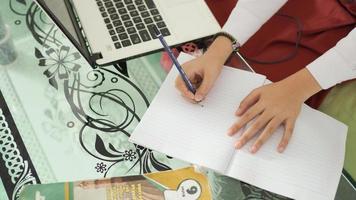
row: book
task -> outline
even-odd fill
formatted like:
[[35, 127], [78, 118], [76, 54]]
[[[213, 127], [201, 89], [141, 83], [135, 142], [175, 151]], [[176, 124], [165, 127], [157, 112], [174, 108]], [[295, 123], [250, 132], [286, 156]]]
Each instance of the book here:
[[[248, 150], [256, 138], [249, 142], [240, 150], [235, 150], [234, 145], [240, 135], [239, 133], [232, 137], [227, 136], [227, 130], [237, 119], [234, 115], [235, 110], [244, 97], [254, 89], [268, 82], [264, 76], [228, 67], [224, 67], [219, 78], [205, 100], [199, 104], [192, 104], [183, 99], [174, 86], [175, 79], [178, 75], [177, 70], [171, 70], [156, 96], [140, 122], [130, 137], [131, 142], [159, 151], [173, 157], [192, 163], [206, 167], [226, 175], [281, 195], [295, 199], [333, 199], [336, 193], [338, 183], [341, 175], [345, 152], [347, 128], [344, 124], [328, 116], [305, 105], [302, 106], [301, 112], [296, 122], [293, 135], [285, 152], [281, 154], [276, 151], [277, 146], [282, 136], [284, 130], [281, 126], [256, 154], [251, 154]], [[182, 63], [194, 58], [186, 54], [181, 54], [178, 59]]]
[[70, 182], [36, 185], [27, 185], [20, 194], [19, 200], [207, 200], [211, 199], [211, 194], [207, 178], [204, 174], [197, 171], [192, 167], [182, 168], [182, 169], [151, 173], [143, 175], [110, 178], [104, 179]]

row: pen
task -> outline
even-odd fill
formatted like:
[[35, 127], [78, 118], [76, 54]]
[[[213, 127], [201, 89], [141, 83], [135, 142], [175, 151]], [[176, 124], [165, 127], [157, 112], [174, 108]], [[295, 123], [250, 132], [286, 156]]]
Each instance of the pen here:
[[194, 94], [196, 93], [196, 89], [189, 79], [188, 77], [181, 66], [168, 45], [163, 36], [156, 26], [153, 27], [153, 28], [156, 34], [156, 35], [162, 44], [165, 50], [168, 54], [170, 58], [176, 67], [180, 74], [182, 78], [190, 92], [191, 92]]
[[249, 64], [239, 52], [237, 51], [236, 53], [243, 62], [249, 69], [250, 70], [252, 71], [250, 72], [256, 73], [253, 69]]

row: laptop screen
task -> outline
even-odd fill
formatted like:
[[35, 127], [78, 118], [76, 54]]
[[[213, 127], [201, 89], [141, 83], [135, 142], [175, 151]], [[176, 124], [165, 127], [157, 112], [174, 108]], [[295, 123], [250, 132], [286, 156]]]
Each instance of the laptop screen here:
[[62, 31], [68, 38], [93, 68], [95, 68], [94, 60], [90, 59], [90, 54], [85, 45], [85, 42], [81, 34], [77, 34], [81, 32], [80, 31], [77, 25], [73, 23], [73, 19], [75, 19], [74, 15], [70, 7], [70, 0], [35, 0], [42, 8], [46, 13]]
[[52, 12], [59, 20], [64, 26], [63, 28], [65, 28], [75, 40], [79, 43], [80, 43], [79, 38], [76, 32], [69, 13], [66, 6], [65, 1], [66, 0], [36, 0], [38, 1], [42, 1], [46, 5], [50, 12]]

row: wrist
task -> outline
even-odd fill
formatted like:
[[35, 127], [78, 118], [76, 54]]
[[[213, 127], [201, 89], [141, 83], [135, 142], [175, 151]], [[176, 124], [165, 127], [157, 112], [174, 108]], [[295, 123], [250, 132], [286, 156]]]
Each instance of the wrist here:
[[218, 36], [220, 37], [217, 37], [208, 49], [206, 53], [205, 52], [205, 56], [209, 57], [214, 62], [222, 66], [227, 60], [233, 51], [232, 46], [232, 42], [227, 38], [222, 36]]
[[292, 92], [293, 90], [298, 96], [300, 101], [304, 102], [309, 98], [318, 92], [322, 90], [321, 86], [319, 84], [307, 68], [305, 68], [283, 80], [289, 84]]

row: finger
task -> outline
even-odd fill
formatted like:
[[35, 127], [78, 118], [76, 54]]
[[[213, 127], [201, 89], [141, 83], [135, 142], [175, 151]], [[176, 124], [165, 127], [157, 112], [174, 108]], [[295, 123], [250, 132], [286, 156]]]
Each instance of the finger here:
[[194, 96], [195, 101], [199, 102], [203, 100], [206, 96], [212, 87], [214, 83], [214, 81], [212, 77], [208, 75], [205, 74], [203, 78], [202, 82], [196, 92], [195, 97]]
[[252, 107], [241, 116], [240, 119], [231, 126], [228, 131], [228, 135], [232, 136], [233, 135], [246, 125], [246, 124], [258, 115], [263, 111], [263, 108], [258, 104], [256, 104]]
[[190, 92], [182, 78], [179, 75], [176, 79], [175, 85], [178, 90], [180, 91], [183, 96], [189, 99], [193, 100], [194, 98], [194, 94]]
[[272, 135], [281, 124], [284, 121], [280, 119], [275, 117], [270, 121], [261, 134], [255, 142], [250, 150], [252, 154], [253, 153], [256, 153], [261, 147]]
[[242, 148], [251, 138], [256, 135], [256, 133], [264, 127], [265, 127], [267, 123], [271, 120], [271, 116], [264, 113], [263, 114], [258, 117], [257, 117], [256, 121], [252, 123], [252, 124], [242, 135], [236, 143], [235, 146], [238, 149]]
[[186, 97], [182, 94], [182, 97], [187, 101], [193, 104], [197, 104], [199, 103], [194, 100]]
[[239, 106], [239, 107], [236, 112], [235, 115], [240, 116], [246, 112], [249, 108], [257, 102], [259, 98], [259, 94], [260, 94], [257, 90], [253, 90], [249, 95], [242, 100]]
[[295, 123], [295, 119], [291, 119], [286, 121], [285, 126], [284, 134], [278, 146], [278, 151], [279, 153], [283, 153], [289, 142], [294, 130]]

